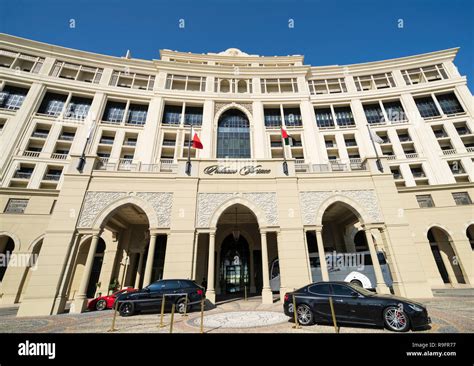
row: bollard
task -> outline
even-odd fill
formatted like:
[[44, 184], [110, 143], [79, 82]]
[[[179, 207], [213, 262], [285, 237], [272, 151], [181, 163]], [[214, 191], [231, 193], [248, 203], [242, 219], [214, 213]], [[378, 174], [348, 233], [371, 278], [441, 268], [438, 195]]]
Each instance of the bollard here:
[[186, 294], [185, 301], [185, 306], [184, 313], [182, 315], [183, 317], [187, 317], [188, 316], [187, 314], [188, 298], [188, 294]]
[[163, 321], [164, 316], [165, 302], [165, 295], [163, 295], [162, 299], [161, 314], [160, 319], [160, 323], [159, 327], [161, 328], [165, 327], [165, 325]]
[[246, 302], [248, 300], [247, 295], [247, 286], [244, 286], [244, 298]]
[[204, 333], [203, 321], [204, 315], [204, 299], [202, 296], [201, 303], [201, 321], [200, 332], [201, 334]]
[[298, 322], [297, 313], [296, 302], [294, 294], [293, 296], [293, 303], [294, 319], [295, 325], [291, 328], [296, 329], [300, 329], [301, 327]]
[[110, 332], [114, 332], [118, 330], [115, 327], [117, 311], [118, 305], [118, 301], [116, 301], [114, 305], [114, 311], [112, 323], [111, 328], [107, 331]]
[[333, 304], [333, 300], [332, 297], [329, 297], [329, 300], [331, 311], [333, 322], [336, 333], [339, 333], [339, 327], [337, 325], [336, 317]]
[[173, 331], [174, 315], [175, 309], [175, 305], [173, 302], [172, 307], [171, 313], [170, 328], [170, 333], [174, 332]]

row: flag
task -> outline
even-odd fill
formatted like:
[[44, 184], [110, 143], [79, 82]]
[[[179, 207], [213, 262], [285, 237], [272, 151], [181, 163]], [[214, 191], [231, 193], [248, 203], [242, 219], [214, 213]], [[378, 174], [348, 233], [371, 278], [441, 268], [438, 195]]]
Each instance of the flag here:
[[203, 146], [197, 134], [198, 133], [195, 133], [192, 142], [192, 147], [198, 149], [203, 149]]
[[283, 138], [285, 142], [285, 145], [290, 145], [290, 141], [291, 137], [290, 137], [285, 129], [281, 128], [282, 139]]
[[369, 128], [369, 132], [373, 141], [379, 144], [381, 144], [385, 141], [384, 140]]

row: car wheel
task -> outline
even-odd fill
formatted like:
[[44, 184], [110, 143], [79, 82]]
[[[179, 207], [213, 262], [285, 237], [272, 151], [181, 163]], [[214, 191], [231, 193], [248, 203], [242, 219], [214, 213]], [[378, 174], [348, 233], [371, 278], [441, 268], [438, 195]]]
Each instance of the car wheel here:
[[395, 306], [392, 306], [385, 309], [383, 313], [383, 317], [384, 323], [387, 328], [392, 331], [399, 332], [404, 332], [408, 331], [410, 326], [409, 322], [409, 318], [407, 314], [402, 310]]
[[354, 285], [356, 285], [362, 288], [363, 288], [363, 285], [361, 281], [357, 280], [351, 280], [350, 283]]
[[306, 326], [309, 325], [313, 324], [313, 320], [314, 320], [313, 314], [311, 310], [308, 305], [302, 304], [297, 306], [297, 317], [299, 324]]
[[95, 305], [96, 310], [101, 311], [105, 309], [106, 309], [107, 306], [107, 302], [103, 299], [99, 300], [96, 304], [96, 307]]
[[[176, 309], [178, 313], [183, 314], [184, 314], [186, 305], [186, 301], [185, 298], [180, 298], [176, 303]], [[189, 310], [189, 306], [188, 304], [188, 308]]]
[[134, 314], [134, 304], [131, 302], [125, 302], [121, 304], [119, 308], [120, 315], [124, 317], [130, 316]]

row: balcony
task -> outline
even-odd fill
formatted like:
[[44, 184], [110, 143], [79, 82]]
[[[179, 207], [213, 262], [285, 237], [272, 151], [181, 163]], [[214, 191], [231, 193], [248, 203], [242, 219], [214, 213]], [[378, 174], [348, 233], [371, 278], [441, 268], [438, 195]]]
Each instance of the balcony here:
[[405, 153], [406, 160], [407, 159], [415, 159], [419, 158], [419, 154], [417, 153]]
[[168, 173], [176, 173], [178, 165], [174, 161], [173, 159], [160, 159], [160, 162], [157, 164], [148, 164], [132, 163], [133, 159], [125, 158], [119, 159], [118, 163], [110, 162], [110, 158], [106, 157], [100, 158], [95, 167], [96, 170], [107, 171], [117, 171], [134, 172], [157, 173], [165, 172]]
[[99, 144], [113, 145], [114, 141], [114, 139], [109, 139], [101, 138], [99, 142]]
[[450, 148], [452, 149], [442, 149], [443, 155], [448, 156], [457, 154], [457, 153], [456, 149]]
[[281, 148], [282, 146], [282, 142], [280, 141], [271, 141], [271, 148]]
[[393, 173], [393, 177], [395, 180], [399, 180], [403, 179], [403, 177], [401, 173]]
[[73, 135], [60, 135], [58, 139], [58, 140], [65, 141], [73, 141], [75, 136]]
[[48, 132], [44, 132], [34, 131], [31, 136], [31, 137], [38, 138], [46, 139], [47, 138], [49, 133]]
[[412, 171], [412, 174], [415, 179], [420, 178], [426, 178], [426, 176], [424, 172], [420, 171]]
[[35, 158], [39, 157], [40, 153], [40, 151], [31, 151], [28, 150], [24, 151], [22, 155], [25, 157], [31, 157]]
[[308, 172], [310, 171], [310, 167], [309, 164], [306, 163], [304, 159], [295, 159], [295, 171], [298, 172]]
[[176, 141], [174, 140], [163, 140], [163, 146], [174, 146], [176, 145]]
[[385, 155], [388, 161], [389, 160], [396, 160], [396, 155], [390, 154], [392, 155]]
[[124, 141], [124, 146], [129, 146], [133, 147], [136, 146], [137, 142], [136, 140], [128, 140]]
[[62, 153], [52, 153], [51, 155], [51, 159], [58, 160], [66, 160], [68, 156], [68, 154]]
[[361, 158], [350, 158], [349, 161], [350, 169], [353, 170], [365, 170], [365, 163], [364, 161], [363, 163]]
[[467, 152], [474, 153], [474, 147], [466, 147]]

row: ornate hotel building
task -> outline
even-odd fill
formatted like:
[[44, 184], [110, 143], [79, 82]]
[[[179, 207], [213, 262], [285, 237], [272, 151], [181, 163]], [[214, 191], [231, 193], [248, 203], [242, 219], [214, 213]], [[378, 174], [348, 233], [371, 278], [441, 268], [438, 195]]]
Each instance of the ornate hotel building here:
[[[159, 278], [190, 278], [207, 285], [208, 300], [247, 288], [268, 303], [286, 292], [310, 282], [312, 253], [368, 251], [374, 269], [377, 291], [415, 298], [431, 298], [433, 289], [474, 285], [473, 249], [474, 245], [474, 117], [473, 97], [453, 62], [458, 48], [394, 59], [342, 66], [309, 66], [301, 55], [269, 57], [247, 54], [235, 48], [218, 53], [194, 54], [161, 49], [159, 59], [149, 60], [94, 54], [0, 34], [0, 254], [10, 262], [0, 268], [0, 304], [20, 303], [18, 316], [57, 314], [70, 307], [72, 312], [83, 312], [86, 299], [120, 286], [142, 287]], [[394, 282], [389, 288], [382, 275], [378, 253], [382, 251]], [[270, 291], [275, 259], [279, 262], [280, 291]], [[203, 149], [188, 149], [192, 125], [203, 144]], [[289, 146], [282, 140], [281, 127], [292, 137]], [[36, 262], [21, 263], [19, 255], [33, 256]], [[322, 279], [330, 278], [326, 264], [322, 261]], [[192, 169], [186, 171], [188, 152]]]

